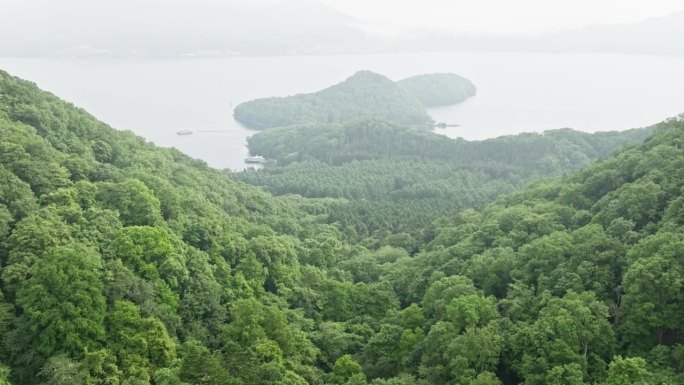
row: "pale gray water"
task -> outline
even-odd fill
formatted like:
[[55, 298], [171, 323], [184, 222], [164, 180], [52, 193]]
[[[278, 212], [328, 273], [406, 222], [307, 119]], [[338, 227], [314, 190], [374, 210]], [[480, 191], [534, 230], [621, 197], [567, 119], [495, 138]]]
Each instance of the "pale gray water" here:
[[[460, 105], [430, 109], [434, 119], [461, 126], [435, 131], [451, 137], [480, 139], [515, 133], [569, 127], [585, 131], [618, 130], [649, 125], [684, 111], [684, 57], [675, 57], [587, 54], [483, 53], [431, 54], [272, 57], [268, 58], [219, 58], [162, 60], [64, 59], [22, 59], [0, 58], [0, 67], [15, 75], [35, 82], [41, 87], [85, 109], [116, 128], [130, 130], [161, 146], [173, 146], [218, 168], [242, 169], [247, 152], [244, 139], [255, 132], [246, 129], [233, 120], [231, 105], [256, 98], [315, 91], [341, 81], [359, 69], [369, 69], [397, 79], [417, 74], [435, 72], [453, 72], [470, 78], [478, 88], [477, 96]], [[179, 129], [207, 131], [185, 136], [175, 135]]]

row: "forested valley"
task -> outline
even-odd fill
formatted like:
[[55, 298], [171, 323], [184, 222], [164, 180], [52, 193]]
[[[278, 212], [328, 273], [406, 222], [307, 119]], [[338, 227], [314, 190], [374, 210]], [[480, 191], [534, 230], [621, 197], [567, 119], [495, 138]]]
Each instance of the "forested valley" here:
[[260, 171], [233, 174], [216, 170], [175, 150], [156, 147], [131, 133], [114, 130], [86, 112], [0, 70], [0, 384], [177, 385], [213, 384], [348, 385], [565, 385], [684, 384], [684, 263], [684, 119], [671, 119], [646, 130], [593, 134], [562, 130], [476, 142], [455, 141], [373, 119], [341, 123], [275, 128], [253, 137], [249, 145], [279, 162]]

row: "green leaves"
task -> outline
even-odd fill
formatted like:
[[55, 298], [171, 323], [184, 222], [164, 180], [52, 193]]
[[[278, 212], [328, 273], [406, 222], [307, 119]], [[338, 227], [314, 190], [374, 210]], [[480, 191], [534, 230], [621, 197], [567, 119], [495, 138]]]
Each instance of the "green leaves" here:
[[0, 385], [11, 385], [9, 378], [10, 369], [9, 368], [5, 366], [0, 364]]
[[647, 351], [656, 344], [668, 343], [668, 335], [681, 327], [682, 323], [681, 309], [684, 299], [682, 292], [684, 285], [684, 275], [680, 262], [658, 255], [638, 260], [631, 265], [623, 280], [625, 291], [623, 302], [624, 322], [621, 327], [626, 343], [632, 351]]
[[63, 355], [57, 355], [50, 358], [38, 374], [44, 381], [43, 384], [48, 385], [86, 385], [88, 378], [87, 374], [80, 363], [74, 361]]
[[499, 317], [494, 297], [489, 297], [485, 298], [478, 295], [471, 294], [457, 297], [453, 299], [446, 309], [447, 315], [446, 319], [452, 323], [456, 329], [460, 331], [485, 325], [491, 321]]
[[335, 362], [332, 373], [332, 383], [338, 385], [365, 383], [365, 376], [360, 365], [349, 355], [344, 355]]
[[41, 259], [37, 260], [29, 270], [30, 277], [20, 285], [17, 292], [16, 305], [24, 311], [25, 323], [25, 333], [31, 336], [33, 348], [45, 358], [57, 353], [64, 353], [71, 357], [80, 358], [86, 350], [94, 350], [102, 345], [105, 335], [103, 324], [105, 311], [105, 302], [101, 277], [102, 271], [102, 261], [97, 253], [89, 249], [76, 245], [48, 248]]
[[490, 297], [486, 298], [476, 294], [459, 294], [453, 298], [446, 308], [446, 319], [433, 324], [423, 344], [425, 352], [422, 356], [420, 371], [435, 383], [443, 382], [468, 384], [472, 381], [487, 383], [493, 381], [487, 373], [495, 370], [499, 361], [499, 357], [504, 347], [504, 339], [499, 321], [499, 316], [494, 299]]
[[153, 225], [158, 224], [161, 220], [161, 206], [160, 202], [148, 188], [145, 184], [138, 180], [134, 179], [128, 179], [119, 183], [103, 183], [99, 187], [98, 199], [105, 203], [107, 207], [117, 210], [124, 225], [132, 226], [139, 225]]
[[157, 368], [167, 367], [175, 357], [176, 351], [176, 344], [168, 335], [165, 328], [157, 318], [142, 318], [137, 307], [132, 303], [124, 301], [119, 301], [114, 304], [113, 309], [107, 313], [105, 321], [107, 334], [108, 346], [117, 358], [118, 366], [126, 376], [131, 376], [148, 380]]
[[606, 385], [645, 385], [656, 384], [653, 380], [653, 374], [648, 371], [646, 361], [642, 358], [624, 358], [621, 356], [616, 356], [610, 364], [608, 371], [608, 377], [603, 384]]
[[182, 345], [181, 353], [183, 361], [180, 372], [181, 380], [188, 382], [190, 384], [215, 385], [224, 385], [230, 383], [230, 378], [228, 372], [221, 366], [220, 358], [217, 354], [213, 354], [204, 346], [200, 343], [194, 340], [188, 340]]
[[[607, 319], [608, 308], [598, 301], [592, 293], [584, 293], [578, 294], [570, 292], [562, 298], [550, 298], [545, 306], [540, 310], [537, 318], [533, 323], [520, 325], [512, 340], [512, 349], [518, 353], [520, 357], [513, 366], [524, 379], [526, 384], [543, 384], [550, 376], [558, 381], [575, 381], [577, 368], [590, 377], [596, 378], [612, 355], [613, 332]], [[561, 369], [553, 369], [565, 365], [572, 365]]]

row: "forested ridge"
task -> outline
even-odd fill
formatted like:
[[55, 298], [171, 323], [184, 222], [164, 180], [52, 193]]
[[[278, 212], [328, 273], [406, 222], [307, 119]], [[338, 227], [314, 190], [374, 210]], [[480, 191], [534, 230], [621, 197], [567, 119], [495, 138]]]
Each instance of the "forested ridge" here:
[[405, 125], [420, 127], [426, 129], [432, 127], [432, 120], [419, 100], [387, 77], [370, 71], [359, 71], [341, 83], [314, 93], [282, 97], [274, 97], [253, 100], [237, 105], [234, 110], [234, 118], [249, 128], [260, 129], [288, 126], [298, 124], [343, 122], [364, 117], [374, 117]]
[[617, 132], [599, 132], [590, 134], [568, 129], [549, 130], [541, 134], [525, 133], [478, 141], [467, 141], [461, 138], [453, 139], [430, 132], [390, 123], [379, 119], [359, 119], [341, 124], [312, 124], [278, 128], [258, 133], [248, 138], [250, 152], [263, 154], [281, 164], [314, 159], [333, 165], [337, 165], [354, 160], [378, 159], [395, 156], [403, 156], [435, 160], [446, 160], [463, 165], [475, 163], [496, 163], [501, 166], [507, 164], [527, 166], [537, 170], [547, 163], [553, 163], [548, 167], [555, 167], [554, 162], [566, 170], [572, 168], [574, 163], [584, 163], [608, 155], [622, 144], [641, 141], [651, 133], [650, 129], [635, 129]]
[[456, 210], [433, 222], [409, 250], [397, 243], [350, 243], [340, 227], [329, 223], [330, 206], [322, 198], [274, 197], [171, 149], [160, 149], [127, 132], [114, 131], [85, 112], [28, 83], [0, 71], [0, 384], [163, 384], [402, 385], [683, 384], [684, 350], [680, 331], [684, 315], [682, 252], [684, 245], [684, 121], [664, 121], [646, 141], [566, 176], [534, 183], [481, 208]]
[[377, 239], [383, 231], [386, 237], [395, 238], [402, 232], [404, 241], [416, 244], [416, 240], [435, 219], [458, 209], [477, 207], [492, 201], [500, 194], [511, 191], [541, 177], [556, 176], [575, 170], [611, 153], [622, 146], [643, 140], [653, 130], [644, 129], [588, 134], [567, 129], [553, 130], [540, 134], [523, 134], [480, 141], [455, 140], [429, 132], [399, 126], [375, 119], [333, 125], [307, 125], [273, 129], [254, 135], [248, 139], [251, 151], [265, 156], [277, 163], [256, 171], [236, 174], [238, 179], [260, 186], [277, 195], [297, 194], [310, 198], [336, 198], [325, 201], [330, 208], [329, 221], [338, 225], [350, 239], [362, 239], [372, 234]]

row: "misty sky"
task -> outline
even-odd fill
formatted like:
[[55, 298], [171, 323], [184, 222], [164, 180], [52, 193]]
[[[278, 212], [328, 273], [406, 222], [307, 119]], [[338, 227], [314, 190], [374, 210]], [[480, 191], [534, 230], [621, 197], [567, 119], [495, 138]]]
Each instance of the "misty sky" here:
[[680, 11], [684, 11], [684, 2], [680, 0], [419, 0], [320, 0], [328, 5], [358, 18], [395, 27], [431, 27], [444, 30], [502, 33], [530, 33], [550, 31], [568, 28], [578, 28], [590, 24], [608, 24], [639, 21], [649, 17], [665, 16]]
[[[418, 29], [430, 29], [461, 32], [470, 32], [504, 34], [525, 34], [556, 31], [566, 29], [578, 29], [590, 24], [608, 24], [637, 22], [652, 17], [666, 16], [676, 12], [684, 11], [684, 1], [680, 0], [295, 0], [305, 5], [312, 1], [318, 1], [364, 22], [366, 26], [371, 26], [370, 31], [391, 35], [400, 30], [411, 33]], [[162, 13], [165, 6], [172, 2], [189, 4], [208, 3], [227, 5], [238, 3], [253, 5], [276, 3], [280, 0], [120, 0], [89, 0], [94, 4], [101, 2], [118, 4], [134, 13], [139, 4], [157, 4]], [[16, 4], [29, 5], [40, 8], [42, 2], [52, 2], [77, 3], [84, 0], [0, 0], [0, 12], [3, 5]]]
[[[587, 25], [600, 24], [633, 23], [649, 18], [665, 16], [684, 11], [684, 2], [680, 0], [317, 0], [340, 11], [376, 26], [381, 33], [385, 26], [388, 34], [403, 29], [433, 29], [450, 31], [507, 34], [530, 34], [568, 29], [579, 29]], [[233, 2], [254, 4], [263, 3], [273, 3], [279, 0], [204, 0], [216, 2]], [[23, 1], [21, 0], [0, 0], [5, 1]]]

